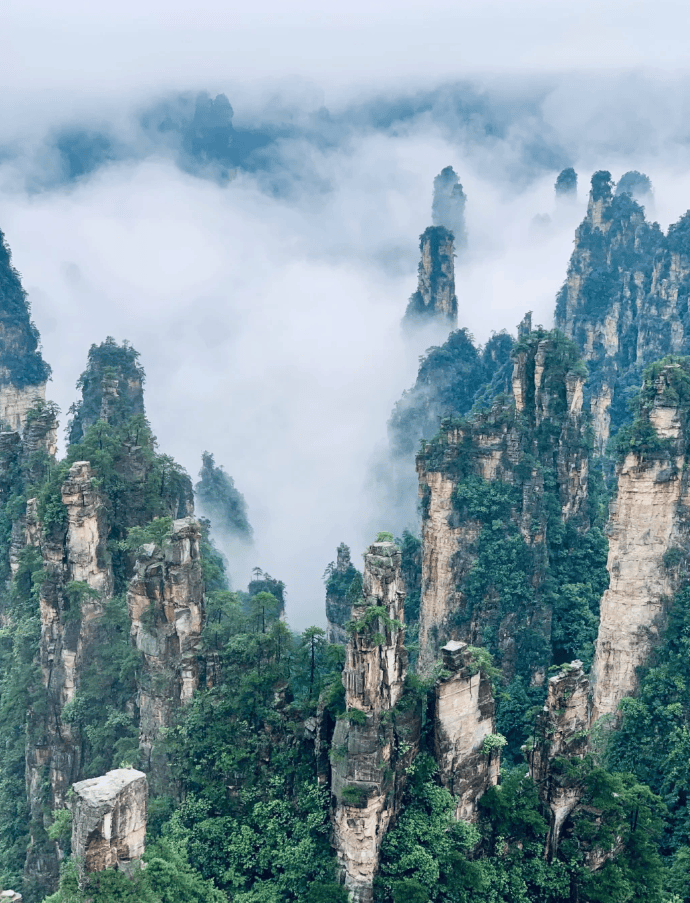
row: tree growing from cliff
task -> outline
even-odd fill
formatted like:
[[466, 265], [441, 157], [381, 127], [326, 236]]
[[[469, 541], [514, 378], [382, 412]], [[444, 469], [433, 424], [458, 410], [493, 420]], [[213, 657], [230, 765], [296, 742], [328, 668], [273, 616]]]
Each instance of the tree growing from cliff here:
[[69, 441], [74, 444], [83, 440], [89, 427], [102, 418], [115, 428], [138, 415], [144, 416], [143, 388], [145, 373], [139, 362], [139, 354], [126, 340], [120, 345], [109, 335], [101, 345], [92, 344], [89, 350], [87, 364], [77, 383], [77, 387], [81, 392], [81, 399], [69, 409], [73, 417], [68, 426]]
[[247, 542], [251, 542], [253, 533], [248, 517], [247, 505], [243, 495], [237, 489], [231, 476], [226, 473], [222, 466], [215, 465], [213, 454], [205, 451], [202, 456], [202, 467], [199, 473], [200, 479], [194, 487], [200, 506], [209, 517], [214, 528], [219, 533]]

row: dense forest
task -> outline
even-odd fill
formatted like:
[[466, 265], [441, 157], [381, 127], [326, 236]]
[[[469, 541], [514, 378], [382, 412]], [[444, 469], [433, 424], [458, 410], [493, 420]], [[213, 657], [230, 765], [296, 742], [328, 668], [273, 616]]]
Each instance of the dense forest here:
[[[67, 429], [67, 452], [57, 456], [57, 411], [44, 395], [48, 368], [7, 243], [0, 235], [0, 364], [0, 728], [0, 888], [21, 892], [24, 903], [348, 903], [690, 903], [690, 520], [690, 235], [685, 216], [666, 233], [647, 220], [640, 202], [652, 192], [648, 177], [632, 171], [615, 186], [608, 172], [596, 172], [564, 285], [556, 296], [556, 330], [521, 321], [516, 338], [499, 330], [481, 348], [458, 323], [452, 259], [465, 248], [465, 194], [450, 166], [436, 180], [432, 226], [421, 235], [419, 282], [403, 325], [412, 342], [417, 320], [437, 319], [451, 334], [422, 357], [416, 384], [397, 402], [388, 424], [390, 480], [400, 460], [416, 461], [420, 492], [419, 530], [374, 535], [361, 563], [343, 542], [324, 571], [325, 621], [296, 634], [287, 623], [285, 582], [257, 567], [246, 589], [231, 588], [219, 536], [252, 543], [249, 506], [230, 474], [205, 450], [198, 483], [159, 448], [144, 406], [144, 372], [135, 348], [110, 338], [91, 346]], [[205, 98], [184, 138], [190, 154], [230, 129], [230, 107]], [[556, 179], [557, 196], [576, 192], [577, 175], [569, 168]]]

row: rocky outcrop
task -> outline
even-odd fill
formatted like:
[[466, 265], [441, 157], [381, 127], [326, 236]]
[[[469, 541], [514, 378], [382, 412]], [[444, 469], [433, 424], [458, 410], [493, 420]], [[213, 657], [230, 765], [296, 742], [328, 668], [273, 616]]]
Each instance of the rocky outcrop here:
[[0, 230], [0, 422], [7, 428], [23, 432], [28, 411], [45, 398], [46, 382], [50, 375], [50, 368], [42, 358], [39, 348], [39, 333], [30, 318], [30, 308], [18, 273], [12, 264], [11, 253], [4, 236]]
[[489, 787], [497, 784], [500, 766], [500, 745], [491, 744], [491, 740], [495, 735], [495, 706], [490, 679], [484, 675], [466, 644], [452, 641], [442, 648], [444, 671], [449, 672], [449, 676], [437, 680], [435, 688], [436, 698], [434, 732], [435, 757], [439, 767], [439, 779], [456, 799], [456, 818], [471, 822], [476, 819], [478, 800]]
[[353, 581], [361, 576], [352, 563], [350, 549], [346, 544], [341, 543], [337, 550], [337, 559], [329, 565], [326, 572], [328, 576], [326, 583], [326, 605], [327, 627], [326, 637], [328, 642], [345, 645], [348, 640], [346, 625], [352, 617], [352, 590]]
[[192, 697], [199, 684], [198, 650], [204, 619], [204, 585], [199, 548], [201, 529], [195, 518], [187, 517], [173, 522], [171, 534], [160, 547], [150, 543], [141, 548], [127, 595], [132, 641], [143, 656], [143, 669], [139, 680], [138, 701], [140, 717], [140, 746], [149, 769], [154, 764], [155, 780], [163, 780], [165, 772], [164, 755], [156, 753], [156, 745], [163, 729], [171, 724], [175, 712]]
[[621, 699], [634, 694], [638, 684], [637, 669], [646, 662], [663, 629], [667, 608], [681, 577], [678, 566], [690, 547], [690, 489], [687, 476], [688, 454], [687, 399], [683, 393], [688, 366], [686, 362], [661, 363], [646, 374], [637, 421], [633, 427], [633, 449], [628, 452], [619, 466], [617, 492], [610, 511], [608, 568], [611, 582], [601, 601], [601, 615], [593, 668], [593, 720], [615, 714]]
[[144, 852], [146, 830], [148, 789], [146, 775], [138, 770], [121, 768], [109, 772], [104, 776], [76, 783], [73, 788], [74, 795], [70, 803], [73, 818], [72, 837], [72, 852], [86, 874], [110, 868], [116, 868], [127, 871], [136, 860], [140, 860]]
[[403, 645], [404, 589], [400, 575], [401, 556], [398, 547], [390, 542], [375, 542], [366, 552], [362, 594], [353, 607], [354, 623], [347, 648], [343, 677], [347, 713], [337, 723], [332, 742], [332, 793], [335, 801], [333, 816], [334, 841], [342, 877], [354, 903], [370, 903], [373, 899], [373, 881], [377, 870], [381, 842], [399, 807], [407, 768], [416, 753], [420, 732], [420, 707], [413, 695], [405, 692], [407, 654]]
[[[539, 636], [539, 642], [550, 642], [551, 614], [539, 591], [549, 562], [548, 512], [554, 504], [560, 512], [560, 523], [582, 532], [589, 526], [587, 416], [582, 412], [584, 376], [574, 346], [558, 334], [539, 330], [524, 335], [516, 347], [510, 396], [499, 396], [490, 411], [478, 411], [466, 420], [442, 422], [440, 436], [424, 446], [417, 460], [422, 513], [423, 562], [419, 668], [429, 673], [441, 648], [450, 638], [479, 646], [487, 629], [494, 638], [491, 652], [499, 656], [506, 676], [512, 675], [524, 649]], [[519, 610], [504, 610], [496, 589], [488, 585], [482, 598], [469, 602], [465, 586], [477, 560], [482, 530], [497, 530], [500, 523], [504, 531], [523, 552], [524, 603]]]
[[[66, 521], [51, 528], [47, 536], [27, 517], [34, 540], [40, 543], [46, 577], [40, 594], [41, 633], [39, 656], [43, 685], [46, 691], [47, 711], [29, 713], [29, 736], [33, 738], [27, 749], [27, 792], [33, 823], [42, 832], [46, 813], [65, 806], [67, 790], [78, 777], [81, 766], [82, 744], [78, 728], [63, 716], [64, 708], [74, 700], [84, 665], [89, 657], [106, 601], [112, 596], [113, 580], [106, 544], [107, 532], [104, 495], [95, 486], [94, 474], [88, 462], [73, 463], [60, 491], [66, 510]], [[26, 873], [40, 876], [48, 888], [57, 879], [58, 849], [54, 844], [46, 848], [35, 842], [32, 829], [32, 843], [27, 854]]]
[[22, 895], [12, 890], [7, 890], [3, 891], [0, 891], [0, 903], [22, 903]]
[[82, 393], [82, 398], [71, 410], [73, 418], [69, 425], [69, 443], [81, 442], [90, 426], [100, 419], [114, 426], [119, 426], [131, 417], [144, 414], [143, 382], [144, 372], [138, 361], [139, 353], [126, 342], [119, 346], [111, 336], [104, 342], [90, 347], [86, 369], [81, 375], [78, 385]]
[[418, 290], [411, 296], [402, 322], [404, 328], [410, 329], [435, 321], [441, 323], [450, 330], [457, 327], [458, 304], [455, 292], [454, 257], [454, 242], [453, 233], [441, 226], [433, 226], [426, 229], [420, 238], [420, 246], [421, 258], [418, 271]]
[[588, 747], [590, 719], [589, 680], [583, 671], [582, 662], [575, 660], [549, 679], [546, 703], [536, 722], [534, 735], [528, 755], [531, 776], [536, 783], [541, 800], [550, 810], [550, 827], [546, 850], [547, 859], [552, 860], [556, 854], [562, 829], [568, 817], [579, 803], [582, 793], [580, 783], [571, 777], [567, 765], [563, 767], [562, 762], [584, 757]]
[[690, 214], [686, 214], [664, 234], [656, 223], [649, 223], [638, 200], [649, 205], [651, 194], [650, 180], [638, 173], [627, 173], [621, 178], [615, 195], [609, 172], [599, 172], [594, 174], [586, 218], [578, 228], [566, 281], [557, 298], [555, 325], [577, 344], [590, 372], [584, 405], [592, 410], [597, 447], [603, 451], [610, 435], [618, 430], [628, 417], [628, 401], [640, 386], [643, 367], [667, 354], [687, 354], [690, 350]]

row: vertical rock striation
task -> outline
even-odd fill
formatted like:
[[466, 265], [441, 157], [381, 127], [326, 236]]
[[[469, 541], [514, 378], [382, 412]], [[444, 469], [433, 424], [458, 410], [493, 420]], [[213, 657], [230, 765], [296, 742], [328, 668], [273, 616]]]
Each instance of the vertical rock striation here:
[[661, 362], [646, 371], [637, 420], [633, 426], [629, 450], [618, 468], [618, 488], [610, 511], [608, 568], [612, 582], [601, 600], [601, 616], [593, 666], [593, 720], [616, 713], [620, 699], [634, 693], [638, 684], [637, 669], [646, 662], [663, 629], [668, 603], [677, 588], [680, 575], [669, 559], [674, 550], [684, 556], [690, 545], [688, 465], [688, 363], [686, 359], [680, 362]]
[[421, 258], [418, 271], [418, 290], [411, 296], [402, 322], [404, 328], [415, 328], [426, 323], [439, 322], [449, 330], [457, 327], [458, 303], [455, 291], [454, 256], [454, 242], [453, 233], [441, 226], [433, 226], [426, 229], [420, 238], [420, 246]]
[[135, 860], [140, 860], [144, 852], [147, 817], [147, 801], [148, 791], [146, 774], [132, 769], [116, 769], [100, 777], [76, 783], [73, 788], [74, 796], [70, 803], [73, 818], [72, 839], [72, 852], [86, 874], [108, 868], [116, 868], [127, 871]]
[[538, 717], [535, 727], [535, 734], [528, 755], [530, 773], [537, 786], [540, 798], [550, 811], [550, 827], [546, 850], [547, 859], [551, 860], [555, 857], [563, 824], [580, 801], [582, 789], [578, 782], [570, 779], [567, 768], [559, 767], [558, 760], [569, 760], [583, 757], [587, 750], [590, 719], [589, 681], [583, 670], [582, 663], [576, 660], [562, 668], [561, 672], [549, 679], [547, 697], [543, 710]]
[[354, 903], [370, 903], [373, 899], [373, 881], [377, 870], [381, 842], [399, 807], [407, 768], [416, 753], [420, 731], [419, 703], [404, 688], [407, 661], [403, 628], [405, 592], [400, 575], [401, 555], [396, 545], [390, 542], [376, 542], [366, 551], [362, 598], [355, 601], [353, 612], [355, 623], [347, 648], [343, 677], [347, 713], [336, 725], [332, 745], [332, 791], [335, 802], [333, 817], [334, 841], [344, 882]]
[[500, 749], [487, 744], [487, 739], [495, 734], [495, 704], [490, 680], [483, 674], [466, 644], [452, 641], [442, 648], [444, 670], [450, 672], [450, 676], [437, 680], [435, 690], [436, 695], [434, 734], [435, 753], [441, 782], [456, 798], [456, 818], [472, 822], [476, 819], [478, 800], [489, 787], [497, 784], [500, 766]]
[[[555, 505], [559, 530], [563, 524], [581, 532], [589, 527], [587, 416], [582, 412], [584, 375], [573, 344], [558, 334], [539, 330], [524, 335], [512, 354], [514, 362], [510, 395], [498, 396], [490, 411], [476, 411], [469, 419], [443, 422], [439, 437], [424, 446], [417, 460], [422, 511], [423, 568], [420, 619], [420, 669], [429, 672], [442, 646], [451, 638], [480, 646], [488, 629], [493, 639], [492, 652], [499, 655], [506, 675], [513, 674], [518, 659], [525, 661], [528, 647], [550, 641], [551, 611], [540, 590], [549, 560], [549, 519]], [[501, 602], [499, 588], [490, 575], [484, 591], [474, 586], [472, 599], [466, 588], [481, 551], [481, 536], [488, 540], [498, 537], [497, 529], [515, 546], [523, 577], [522, 603], [510, 607]]]
[[626, 421], [628, 402], [639, 388], [643, 367], [669, 353], [684, 354], [690, 353], [690, 212], [686, 214], [664, 234], [656, 223], [648, 222], [639, 200], [649, 204], [651, 189], [648, 178], [638, 173], [627, 173], [622, 177], [614, 194], [610, 173], [603, 171], [593, 175], [587, 214], [578, 229], [565, 283], [558, 295], [555, 320], [557, 326], [577, 344], [590, 372], [584, 404], [592, 411], [597, 448], [602, 452], [609, 438]]
[[71, 410], [73, 417], [69, 425], [69, 438], [71, 444], [81, 441], [91, 425], [100, 420], [117, 427], [130, 417], [144, 414], [144, 403], [143, 392], [144, 372], [138, 361], [139, 353], [126, 342], [119, 346], [111, 336], [99, 345], [92, 345], [89, 351], [86, 370], [81, 374], [78, 384], [83, 397]]
[[108, 532], [105, 514], [105, 497], [94, 485], [94, 474], [88, 462], [80, 461], [73, 464], [62, 486], [61, 495], [66, 511], [65, 521], [54, 526], [46, 536], [39, 527], [33, 534], [40, 545], [46, 577], [40, 594], [41, 633], [39, 657], [47, 707], [29, 713], [29, 742], [27, 750], [27, 792], [32, 819], [32, 842], [28, 851], [25, 871], [49, 887], [57, 880], [59, 850], [54, 843], [47, 845], [36, 838], [43, 836], [46, 814], [65, 805], [67, 790], [78, 777], [81, 766], [82, 743], [78, 728], [62, 715], [66, 706], [74, 700], [83, 667], [89, 657], [106, 601], [112, 596], [113, 578], [106, 546]]
[[132, 641], [143, 656], [143, 668], [139, 683], [140, 743], [147, 770], [151, 770], [153, 781], [165, 780], [165, 757], [155, 749], [163, 729], [171, 724], [175, 711], [190, 700], [199, 683], [198, 649], [204, 620], [204, 586], [199, 547], [201, 532], [200, 524], [192, 516], [174, 521], [171, 534], [161, 547], [150, 543], [141, 548], [127, 595]]

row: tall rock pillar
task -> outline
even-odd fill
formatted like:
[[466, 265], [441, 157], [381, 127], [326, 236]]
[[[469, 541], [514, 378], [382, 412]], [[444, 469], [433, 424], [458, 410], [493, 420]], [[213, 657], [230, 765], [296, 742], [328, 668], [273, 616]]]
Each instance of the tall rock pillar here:
[[688, 452], [687, 400], [678, 392], [688, 377], [680, 363], [667, 363], [657, 374], [647, 371], [641, 395], [640, 414], [632, 431], [645, 431], [645, 441], [637, 443], [636, 450], [630, 451], [619, 466], [617, 495], [611, 506], [608, 529], [610, 586], [601, 600], [600, 624], [592, 670], [593, 692], [592, 721], [616, 713], [621, 698], [634, 694], [638, 684], [637, 669], [645, 663], [663, 628], [668, 603], [677, 588], [680, 575], [673, 550], [680, 561], [690, 550]]
[[173, 522], [171, 534], [161, 547], [150, 543], [141, 548], [127, 596], [133, 644], [143, 653], [143, 668], [139, 681], [140, 745], [153, 781], [160, 779], [167, 771], [164, 758], [156, 754], [156, 745], [163, 729], [171, 724], [175, 711], [190, 700], [199, 683], [198, 649], [204, 620], [204, 586], [200, 554], [200, 525], [193, 517], [186, 517]]
[[333, 820], [335, 845], [343, 879], [354, 903], [370, 903], [373, 899], [373, 882], [378, 866], [381, 842], [399, 806], [405, 771], [416, 753], [420, 728], [419, 705], [404, 692], [407, 661], [403, 628], [405, 591], [400, 573], [401, 553], [393, 542], [376, 542], [366, 551], [362, 596], [353, 606], [354, 624], [347, 647], [343, 679], [346, 696], [346, 714], [336, 725], [332, 746], [332, 791], [335, 801]]

